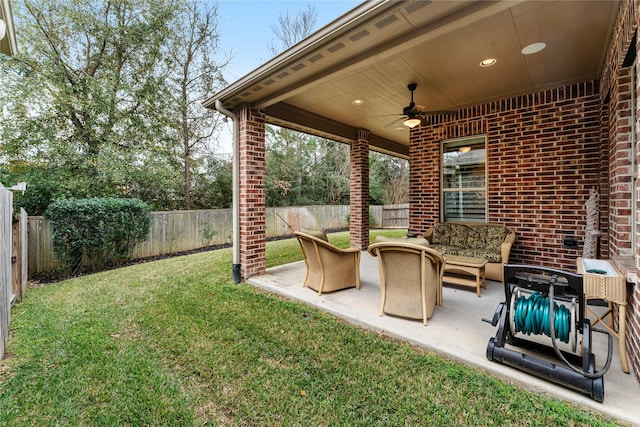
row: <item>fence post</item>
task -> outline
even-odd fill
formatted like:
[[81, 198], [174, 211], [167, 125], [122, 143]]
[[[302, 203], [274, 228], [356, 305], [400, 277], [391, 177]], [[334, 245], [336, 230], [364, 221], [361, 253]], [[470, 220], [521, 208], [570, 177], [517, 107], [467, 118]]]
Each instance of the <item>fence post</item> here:
[[11, 261], [12, 241], [12, 193], [6, 189], [0, 183], [0, 360], [4, 357], [5, 350], [9, 335], [9, 330], [10, 314], [12, 295], [12, 282], [11, 278], [12, 274]]
[[21, 208], [19, 216], [13, 219], [12, 250], [12, 283], [13, 295], [20, 301], [24, 298], [28, 276], [28, 252], [27, 227], [28, 217], [26, 211]]

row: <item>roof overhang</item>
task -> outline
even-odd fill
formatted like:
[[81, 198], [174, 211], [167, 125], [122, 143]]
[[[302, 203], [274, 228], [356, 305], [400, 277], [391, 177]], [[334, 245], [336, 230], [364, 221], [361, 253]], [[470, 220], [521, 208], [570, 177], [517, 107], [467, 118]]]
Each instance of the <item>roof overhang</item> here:
[[[602, 72], [606, 51], [620, 5], [620, 1], [409, 1], [374, 0], [362, 4], [209, 98], [203, 104], [212, 109], [218, 99], [226, 109], [234, 111], [246, 105], [264, 112], [267, 122], [344, 142], [354, 141], [359, 128], [369, 130], [371, 149], [408, 157], [409, 130], [402, 125], [403, 109], [410, 101], [408, 83], [417, 83], [415, 102], [433, 112], [456, 112], [465, 107], [584, 81], [597, 80]], [[521, 52], [525, 46], [539, 42], [545, 43], [547, 48], [537, 53], [526, 55]], [[497, 63], [491, 67], [480, 67], [480, 62], [488, 57], [497, 58]], [[355, 98], [364, 101], [361, 105], [354, 105]]]

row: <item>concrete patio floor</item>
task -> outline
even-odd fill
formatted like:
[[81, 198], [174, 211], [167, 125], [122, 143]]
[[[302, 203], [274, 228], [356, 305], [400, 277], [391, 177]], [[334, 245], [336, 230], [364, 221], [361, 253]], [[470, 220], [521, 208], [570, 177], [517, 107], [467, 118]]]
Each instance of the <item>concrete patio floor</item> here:
[[[445, 285], [443, 292], [443, 306], [436, 308], [426, 327], [421, 322], [389, 316], [379, 316], [380, 292], [377, 259], [371, 256], [365, 250], [362, 254], [361, 267], [361, 289], [349, 289], [319, 296], [315, 291], [302, 287], [306, 269], [303, 261], [267, 269], [266, 275], [250, 278], [248, 282], [258, 287], [310, 305], [334, 314], [356, 325], [413, 343], [421, 347], [438, 353], [451, 360], [455, 360], [484, 370], [493, 375], [518, 384], [532, 391], [597, 411], [616, 418], [626, 425], [640, 425], [640, 387], [633, 375], [622, 373], [617, 341], [614, 337], [613, 357], [610, 369], [604, 376], [604, 403], [599, 403], [579, 393], [517, 370], [506, 365], [490, 361], [485, 357], [488, 340], [495, 335], [498, 328], [480, 320], [484, 317], [491, 319], [499, 303], [504, 300], [504, 289], [500, 283], [489, 281], [480, 298], [476, 296], [475, 289]], [[603, 334], [593, 333], [597, 369], [601, 369], [606, 357], [606, 339]]]

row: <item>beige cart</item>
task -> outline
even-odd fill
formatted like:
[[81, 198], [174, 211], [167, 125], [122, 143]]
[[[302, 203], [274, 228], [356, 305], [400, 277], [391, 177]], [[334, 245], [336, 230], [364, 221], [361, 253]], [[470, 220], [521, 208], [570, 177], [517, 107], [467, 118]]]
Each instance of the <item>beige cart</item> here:
[[[608, 301], [608, 308], [603, 314], [599, 315], [590, 310], [587, 305], [585, 315], [589, 315], [594, 317], [593, 325], [600, 323], [614, 335], [619, 339], [619, 346], [622, 370], [626, 373], [629, 373], [626, 351], [626, 309], [627, 303], [626, 280], [613, 263], [607, 260], [591, 259], [584, 259], [580, 257], [577, 260], [577, 272], [583, 276], [583, 283], [585, 300], [592, 299], [602, 299]], [[619, 331], [615, 332], [613, 312], [613, 303], [617, 304], [619, 308]], [[598, 270], [605, 273], [589, 273], [590, 270]], [[606, 317], [610, 317], [608, 326], [605, 321]]]

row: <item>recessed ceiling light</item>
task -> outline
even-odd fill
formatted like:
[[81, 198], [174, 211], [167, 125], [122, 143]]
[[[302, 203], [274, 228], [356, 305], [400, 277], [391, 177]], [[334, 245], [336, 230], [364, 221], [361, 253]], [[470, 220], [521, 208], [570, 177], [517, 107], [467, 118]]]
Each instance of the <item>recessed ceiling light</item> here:
[[496, 64], [497, 63], [497, 59], [493, 58], [488, 58], [483, 60], [482, 60], [479, 65], [482, 67], [489, 67]]
[[354, 101], [353, 99], [353, 104], [356, 105], [360, 105], [364, 104], [364, 101], [361, 99], [355, 99]]
[[522, 49], [520, 53], [527, 55], [533, 54], [539, 52], [545, 48], [546, 44], [542, 42], [536, 42], [538, 43], [534, 43], [530, 44]]

